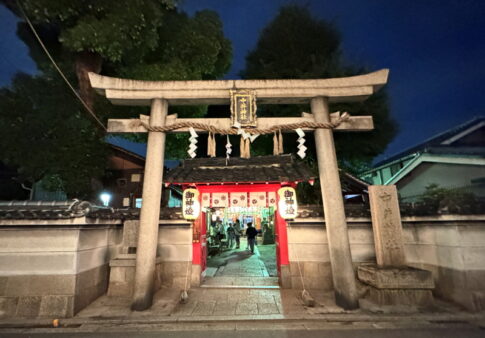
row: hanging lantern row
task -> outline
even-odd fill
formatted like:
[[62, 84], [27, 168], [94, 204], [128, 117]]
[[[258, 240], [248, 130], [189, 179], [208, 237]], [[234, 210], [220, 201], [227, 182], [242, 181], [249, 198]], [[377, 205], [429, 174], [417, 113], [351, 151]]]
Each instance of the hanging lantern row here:
[[[287, 220], [296, 218], [298, 210], [295, 188], [289, 187], [282, 187], [277, 192], [279, 199], [278, 206], [277, 208], [280, 215], [283, 219]], [[182, 209], [184, 218], [191, 221], [195, 220], [199, 217], [201, 210], [201, 206], [199, 198], [199, 191], [194, 188], [188, 188], [183, 191]], [[267, 194], [263, 192], [258, 194]], [[266, 206], [266, 201], [263, 205]], [[224, 204], [227, 208], [229, 206]]]

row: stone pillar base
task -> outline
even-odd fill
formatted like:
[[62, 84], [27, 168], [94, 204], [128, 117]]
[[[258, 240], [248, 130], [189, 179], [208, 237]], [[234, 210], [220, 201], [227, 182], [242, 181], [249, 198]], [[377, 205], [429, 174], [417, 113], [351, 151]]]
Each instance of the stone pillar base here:
[[367, 299], [373, 303], [380, 305], [393, 305], [416, 306], [428, 306], [433, 304], [433, 296], [431, 290], [413, 289], [378, 289], [371, 286], [369, 294]]
[[430, 271], [418, 269], [410, 267], [400, 267], [396, 268], [390, 267], [379, 267], [375, 264], [365, 264], [358, 267], [358, 277], [360, 281], [370, 286], [370, 291], [368, 296], [368, 300], [378, 305], [394, 305], [417, 306], [429, 306], [433, 304], [433, 298], [432, 291], [434, 288], [434, 282]]
[[[128, 298], [133, 296], [136, 262], [136, 254], [120, 254], [114, 259], [110, 261], [110, 274], [108, 290], [107, 296], [125, 297]], [[154, 292], [160, 289], [161, 283], [160, 277], [161, 267], [161, 258], [157, 256], [155, 270]]]
[[281, 265], [280, 267], [279, 280], [279, 285], [284, 289], [291, 289], [292, 287], [292, 278], [291, 274], [290, 265]]

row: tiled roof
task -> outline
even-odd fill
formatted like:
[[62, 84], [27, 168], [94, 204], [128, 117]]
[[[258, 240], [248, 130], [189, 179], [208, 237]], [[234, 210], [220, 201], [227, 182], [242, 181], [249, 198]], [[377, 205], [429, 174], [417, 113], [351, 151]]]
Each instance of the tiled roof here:
[[[140, 209], [136, 208], [116, 209], [94, 205], [86, 201], [72, 200], [70, 201], [57, 201], [53, 202], [37, 201], [22, 201], [0, 202], [0, 219], [17, 220], [44, 220], [67, 219], [82, 217], [104, 219], [139, 219], [140, 215]], [[160, 208], [160, 219], [168, 220], [183, 219], [182, 215], [181, 208]]]
[[[107, 219], [138, 220], [140, 217], [140, 208], [127, 208], [125, 209], [98, 209], [91, 212], [88, 215], [89, 218]], [[160, 220], [172, 220], [183, 219], [182, 212], [181, 208], [170, 208], [166, 207], [160, 209]]]
[[198, 158], [185, 160], [180, 166], [175, 168], [168, 172], [164, 180], [169, 183], [179, 184], [182, 183], [201, 183], [232, 182], [280, 182], [307, 181], [315, 178], [316, 176], [304, 161], [298, 161], [290, 155], [280, 155], [278, 156], [260, 156], [247, 159], [241, 158], [230, 158], [227, 163], [225, 158]]
[[[324, 211], [322, 205], [298, 205], [298, 214], [297, 218], [303, 219], [308, 218], [313, 218], [324, 217]], [[370, 210], [368, 204], [344, 204], [345, 211], [346, 217], [370, 217]]]
[[86, 215], [95, 207], [86, 201], [72, 200], [70, 201], [57, 201], [53, 202], [39, 201], [22, 201], [0, 202], [0, 219], [65, 219], [81, 217]]
[[424, 151], [434, 147], [436, 152], [437, 147], [443, 147], [442, 153], [445, 153], [449, 150], [453, 151], [456, 148], [452, 147], [442, 146], [441, 143], [466, 130], [484, 121], [485, 121], [485, 117], [481, 116], [480, 117], [476, 117], [462, 124], [438, 134], [416, 145], [401, 152], [379, 162], [374, 165], [374, 169], [375, 168], [394, 161], [411, 154]]
[[452, 146], [440, 146], [438, 147], [429, 147], [426, 151], [427, 153], [434, 154], [456, 155], [473, 156], [485, 156], [485, 147], [474, 147]]
[[345, 193], [357, 193], [359, 194], [365, 191], [366, 192], [368, 188], [369, 184], [366, 182], [348, 173], [341, 170], [340, 171], [340, 176], [342, 191]]

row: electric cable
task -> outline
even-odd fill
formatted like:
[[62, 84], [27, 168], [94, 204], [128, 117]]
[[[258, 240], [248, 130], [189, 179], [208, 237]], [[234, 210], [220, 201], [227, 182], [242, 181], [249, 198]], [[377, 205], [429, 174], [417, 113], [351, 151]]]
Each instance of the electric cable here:
[[68, 80], [53, 58], [41, 39], [30, 20], [26, 14], [23, 8], [18, 0], [16, 0], [17, 5], [19, 8], [22, 15], [26, 21], [31, 30], [44, 51], [54, 66], [57, 71], [74, 94], [79, 100], [88, 112], [95, 120], [101, 127], [107, 133], [107, 129], [105, 126], [91, 109], [85, 102]]

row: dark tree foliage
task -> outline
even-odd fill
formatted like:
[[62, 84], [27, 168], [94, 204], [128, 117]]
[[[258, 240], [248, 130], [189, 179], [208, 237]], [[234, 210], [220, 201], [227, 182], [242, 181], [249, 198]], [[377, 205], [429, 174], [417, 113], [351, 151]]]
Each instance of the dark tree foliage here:
[[[335, 27], [326, 21], [315, 18], [306, 8], [295, 5], [289, 5], [281, 8], [278, 14], [262, 32], [255, 48], [246, 56], [246, 67], [241, 75], [247, 79], [302, 79], [339, 77], [356, 75], [366, 73], [367, 70], [345, 65], [342, 59], [340, 45], [341, 38]], [[372, 115], [374, 119], [375, 130], [371, 132], [348, 133], [344, 132], [335, 132], [335, 137], [338, 157], [343, 168], [353, 171], [363, 166], [368, 165], [373, 158], [384, 151], [387, 145], [393, 138], [397, 131], [397, 127], [390, 115], [387, 94], [382, 88], [378, 93], [361, 103], [334, 104], [330, 106], [331, 111], [348, 111], [352, 116], [363, 115]], [[301, 112], [311, 110], [308, 105], [258, 106], [258, 116], [300, 116]], [[271, 137], [261, 137], [256, 141], [258, 146], [257, 153], [270, 153], [272, 148]], [[285, 137], [285, 152], [296, 152], [296, 137], [290, 135]], [[314, 139], [308, 135], [307, 139], [308, 157], [314, 157]]]
[[[176, 9], [176, 1], [168, 0], [26, 0], [21, 2], [42, 39], [60, 67], [73, 84], [77, 84], [80, 94], [103, 122], [108, 118], [127, 118], [149, 113], [146, 107], [126, 107], [114, 106], [93, 91], [89, 84], [86, 72], [91, 71], [117, 77], [128, 77], [143, 80], [188, 80], [215, 79], [225, 74], [229, 68], [232, 56], [231, 44], [222, 34], [222, 24], [216, 13], [209, 11], [201, 11], [190, 17]], [[91, 188], [90, 181], [103, 175], [109, 150], [104, 141], [105, 135], [92, 120], [62, 81], [22, 18], [14, 0], [0, 0], [21, 19], [18, 25], [18, 35], [27, 45], [39, 71], [37, 76], [17, 75], [11, 86], [0, 91], [0, 124], [10, 127], [1, 137], [0, 159], [18, 168], [31, 183], [41, 179], [49, 183], [52, 189], [62, 188], [70, 197], [87, 197]], [[166, 158], [185, 158], [186, 135], [168, 135], [167, 140]], [[184, 116], [200, 116], [205, 112], [206, 106], [173, 108], [169, 111]], [[132, 139], [143, 141], [147, 135], [131, 135]]]
[[1, 154], [3, 161], [19, 168], [19, 174], [32, 182], [44, 179], [47, 188], [53, 190], [62, 189], [72, 196], [83, 198], [89, 197], [91, 190], [92, 179], [103, 175], [106, 162], [107, 145], [103, 142], [102, 137], [89, 121], [82, 114], [80, 104], [76, 103], [62, 81], [58, 78], [42, 77], [33, 77], [21, 74], [15, 78], [10, 88], [0, 89], [0, 122], [3, 128], [0, 134]]

